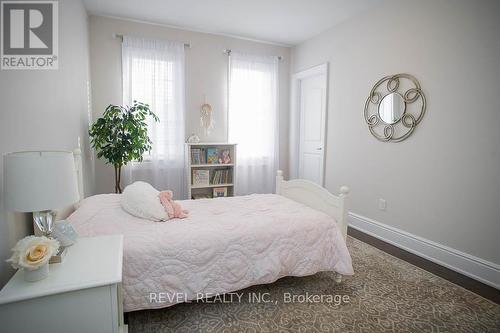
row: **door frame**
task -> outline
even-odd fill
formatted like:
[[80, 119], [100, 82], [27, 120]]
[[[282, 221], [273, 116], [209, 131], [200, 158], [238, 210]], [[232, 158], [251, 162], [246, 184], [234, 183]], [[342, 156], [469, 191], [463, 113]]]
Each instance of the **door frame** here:
[[299, 168], [300, 132], [300, 86], [303, 79], [318, 75], [325, 74], [325, 103], [324, 107], [325, 117], [323, 127], [324, 125], [323, 150], [323, 173], [322, 178], [323, 180], [321, 186], [324, 186], [325, 180], [325, 166], [326, 162], [327, 140], [328, 102], [329, 104], [329, 85], [328, 62], [324, 63], [296, 73], [292, 75], [291, 82], [291, 99], [290, 130], [289, 163], [290, 177], [291, 179], [298, 178], [299, 174]]

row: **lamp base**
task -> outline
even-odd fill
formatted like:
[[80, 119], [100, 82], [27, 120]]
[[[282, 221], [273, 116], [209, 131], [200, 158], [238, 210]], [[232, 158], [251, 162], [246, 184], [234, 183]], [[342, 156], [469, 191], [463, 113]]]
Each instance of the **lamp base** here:
[[37, 228], [40, 232], [41, 230], [42, 235], [50, 238], [50, 236], [53, 230], [54, 225], [55, 217], [53, 212], [49, 210], [47, 210], [43, 211], [33, 212], [33, 220], [36, 227], [35, 232]]
[[50, 258], [49, 263], [50, 264], [62, 263], [67, 255], [67, 254], [69, 251], [68, 247], [63, 247], [61, 246], [58, 251], [58, 253], [54, 255]]
[[[33, 215], [34, 224], [33, 222], [35, 236], [44, 236], [49, 238], [53, 238], [52, 233], [55, 222], [55, 217], [52, 211], [42, 211], [40, 212], [34, 212]], [[62, 263], [69, 250], [68, 251], [68, 247], [60, 246], [58, 252], [49, 260], [49, 264]]]

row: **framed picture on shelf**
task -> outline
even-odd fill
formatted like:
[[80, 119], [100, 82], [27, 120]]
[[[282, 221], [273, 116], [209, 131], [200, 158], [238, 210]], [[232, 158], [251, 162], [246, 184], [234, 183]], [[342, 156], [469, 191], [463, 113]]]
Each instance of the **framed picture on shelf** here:
[[217, 164], [219, 159], [218, 156], [218, 149], [216, 148], [207, 148], [206, 153], [207, 151], [207, 159], [206, 159], [208, 164]]
[[213, 196], [214, 198], [219, 197], [227, 197], [227, 187], [219, 187], [217, 188], [213, 188]]
[[209, 176], [209, 170], [193, 170], [193, 183], [191, 184], [198, 186], [208, 186], [210, 177]]

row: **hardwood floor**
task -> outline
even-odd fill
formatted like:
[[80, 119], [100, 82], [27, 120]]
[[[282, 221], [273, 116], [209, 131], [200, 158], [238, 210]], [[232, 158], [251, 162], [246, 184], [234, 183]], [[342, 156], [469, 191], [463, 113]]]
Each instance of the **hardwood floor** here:
[[447, 268], [390, 244], [383, 241], [375, 237], [366, 234], [358, 230], [348, 227], [348, 235], [349, 235], [375, 247], [400, 259], [404, 260], [431, 273], [441, 277], [492, 301], [500, 305], [500, 290], [485, 284]]

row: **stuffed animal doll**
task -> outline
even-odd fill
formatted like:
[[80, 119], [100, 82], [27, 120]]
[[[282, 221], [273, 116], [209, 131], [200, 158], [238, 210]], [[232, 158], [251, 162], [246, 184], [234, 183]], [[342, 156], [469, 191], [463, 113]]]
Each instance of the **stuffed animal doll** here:
[[229, 155], [229, 150], [223, 150], [221, 156], [219, 158], [219, 163], [222, 164], [227, 164], [231, 163], [230, 154]]
[[168, 215], [169, 219], [178, 218], [184, 218], [188, 217], [188, 211], [183, 209], [182, 208], [178, 203], [173, 200], [173, 192], [169, 190], [165, 191], [160, 191], [159, 196], [160, 201]]

